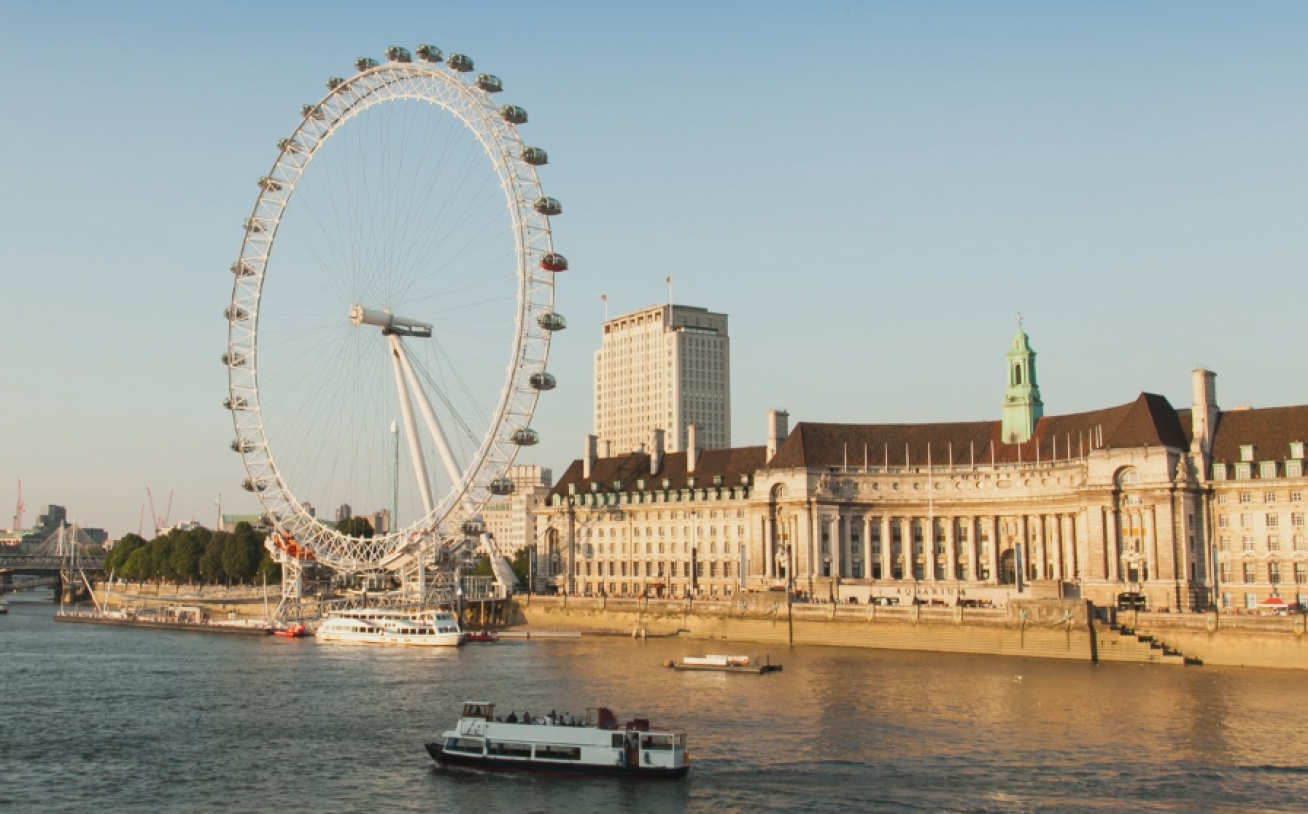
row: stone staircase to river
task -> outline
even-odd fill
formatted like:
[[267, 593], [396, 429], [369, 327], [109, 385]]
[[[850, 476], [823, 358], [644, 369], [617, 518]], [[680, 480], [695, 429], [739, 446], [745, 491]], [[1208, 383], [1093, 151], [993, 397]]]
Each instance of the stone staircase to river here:
[[1150, 636], [1138, 634], [1124, 625], [1095, 622], [1096, 655], [1098, 662], [1125, 662], [1182, 665], [1198, 662], [1185, 656], [1174, 649]]

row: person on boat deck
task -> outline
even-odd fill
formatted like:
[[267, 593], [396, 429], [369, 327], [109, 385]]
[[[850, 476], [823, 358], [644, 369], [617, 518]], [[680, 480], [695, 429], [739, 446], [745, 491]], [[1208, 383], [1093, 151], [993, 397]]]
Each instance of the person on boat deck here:
[[510, 712], [508, 716], [506, 717], [505, 722], [510, 723], [517, 723], [517, 717], [515, 712]]
[[557, 715], [556, 711], [553, 708], [547, 717], [547, 724], [553, 725], [556, 723]]

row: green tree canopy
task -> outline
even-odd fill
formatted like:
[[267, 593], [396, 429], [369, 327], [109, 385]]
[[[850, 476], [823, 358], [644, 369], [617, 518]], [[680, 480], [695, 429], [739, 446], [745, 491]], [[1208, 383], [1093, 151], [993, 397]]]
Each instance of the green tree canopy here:
[[219, 531], [211, 535], [198, 561], [198, 569], [200, 578], [203, 582], [214, 584], [224, 582], [226, 575], [223, 566], [223, 553], [227, 542], [231, 537], [231, 533]]
[[374, 534], [374, 530], [370, 520], [368, 518], [360, 516], [354, 516], [347, 519], [340, 521], [336, 524], [337, 530], [345, 534], [356, 537], [367, 538], [371, 538]]
[[117, 541], [107, 556], [105, 562], [105, 572], [116, 572], [121, 573], [126, 562], [133, 552], [146, 545], [146, 540], [138, 535], [129, 533]]

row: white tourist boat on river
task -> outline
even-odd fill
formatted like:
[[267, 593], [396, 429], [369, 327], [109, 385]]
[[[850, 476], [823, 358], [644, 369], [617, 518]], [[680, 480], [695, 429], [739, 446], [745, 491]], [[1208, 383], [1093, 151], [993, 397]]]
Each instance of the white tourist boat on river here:
[[685, 732], [652, 729], [647, 719], [635, 718], [621, 725], [609, 708], [589, 708], [584, 719], [554, 713], [544, 716], [512, 713], [496, 718], [491, 702], [464, 702], [462, 714], [454, 728], [443, 732], [439, 741], [425, 744], [430, 756], [441, 765], [505, 771], [539, 772], [572, 775], [606, 775], [659, 777], [683, 777], [690, 767]]
[[457, 620], [451, 612], [442, 610], [414, 612], [389, 609], [360, 609], [330, 613], [318, 626], [314, 638], [322, 642], [419, 646], [458, 646], [463, 639]]

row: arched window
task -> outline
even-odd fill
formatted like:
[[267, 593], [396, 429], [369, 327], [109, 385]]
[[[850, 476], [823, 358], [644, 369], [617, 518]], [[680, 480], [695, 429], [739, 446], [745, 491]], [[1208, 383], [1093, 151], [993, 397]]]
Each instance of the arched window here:
[[1013, 369], [1014, 375], [1014, 385], [1022, 385], [1022, 370], [1020, 364], [1015, 364]]

